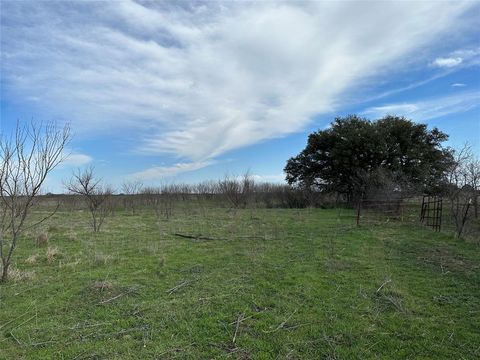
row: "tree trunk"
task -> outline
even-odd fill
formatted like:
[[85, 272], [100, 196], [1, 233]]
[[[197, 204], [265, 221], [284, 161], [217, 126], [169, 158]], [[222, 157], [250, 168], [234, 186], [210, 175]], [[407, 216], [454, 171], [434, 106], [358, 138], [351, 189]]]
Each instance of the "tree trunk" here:
[[4, 262], [2, 268], [2, 275], [0, 281], [1, 283], [6, 282], [6, 281], [8, 277], [8, 272], [10, 264], [9, 262]]

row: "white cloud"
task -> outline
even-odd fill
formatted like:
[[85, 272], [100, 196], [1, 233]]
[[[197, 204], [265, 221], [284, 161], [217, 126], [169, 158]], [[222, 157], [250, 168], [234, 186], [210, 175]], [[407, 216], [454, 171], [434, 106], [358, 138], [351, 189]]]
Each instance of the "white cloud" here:
[[467, 85], [463, 83], [454, 83], [450, 86], [455, 87], [464, 87]]
[[74, 152], [70, 152], [66, 149], [64, 159], [60, 164], [61, 167], [79, 167], [87, 164], [91, 162], [92, 162], [93, 158], [90, 156], [86, 154]]
[[371, 107], [362, 112], [362, 115], [373, 119], [377, 119], [387, 115], [405, 116], [415, 121], [423, 121], [444, 116], [455, 113], [464, 112], [477, 107], [480, 103], [480, 92], [464, 92], [464, 93], [446, 96], [410, 103], [392, 104], [376, 107]]
[[116, 2], [77, 2], [66, 5], [48, 2], [8, 2], [2, 5], [2, 72], [5, 93], [18, 98], [36, 98], [35, 103], [56, 117], [68, 118], [76, 132], [111, 134], [111, 128], [138, 131], [141, 140], [137, 150], [152, 154], [169, 153], [186, 161], [171, 167], [157, 167], [144, 171], [144, 176], [181, 171], [231, 150], [303, 129], [313, 116], [334, 109], [342, 95], [356, 87], [361, 82], [407, 63], [415, 51], [434, 42], [447, 31], [454, 33], [460, 18], [476, 5], [472, 2], [419, 2], [414, 5], [404, 2], [385, 3], [377, 2], [280, 2], [203, 3], [198, 5], [153, 2], [141, 4], [130, 1]]
[[466, 66], [479, 65], [480, 63], [480, 48], [471, 48], [467, 49], [460, 49], [450, 53], [448, 57], [438, 57], [430, 64], [435, 67], [446, 68], [452, 68], [462, 65]]
[[437, 58], [433, 61], [433, 65], [439, 67], [446, 67], [448, 68], [457, 66], [461, 64], [463, 60], [461, 57], [457, 57], [453, 58], [451, 57], [447, 58], [443, 58], [439, 57], [441, 58]]
[[214, 162], [211, 161], [202, 161], [198, 162], [182, 163], [177, 163], [173, 165], [169, 166], [154, 166], [142, 171], [134, 173], [128, 176], [128, 178], [136, 179], [141, 180], [159, 180], [163, 179], [167, 177], [172, 177], [182, 173], [188, 172], [200, 169], [210, 165]]
[[262, 182], [279, 183], [284, 183], [286, 182], [285, 178], [285, 174], [281, 173], [282, 174], [271, 174], [261, 175], [255, 174], [251, 176], [254, 180], [255, 182], [264, 183]]

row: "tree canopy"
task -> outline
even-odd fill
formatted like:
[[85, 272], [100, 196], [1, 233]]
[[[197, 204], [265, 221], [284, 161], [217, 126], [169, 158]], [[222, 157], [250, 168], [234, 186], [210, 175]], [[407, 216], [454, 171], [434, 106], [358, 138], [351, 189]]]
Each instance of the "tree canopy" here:
[[320, 130], [309, 135], [307, 146], [300, 154], [288, 160], [284, 170], [289, 184], [305, 187], [314, 187], [326, 190], [336, 191], [351, 197], [363, 187], [366, 178], [380, 172], [386, 174], [398, 183], [408, 184], [424, 191], [436, 186], [443, 180], [445, 172], [452, 162], [451, 149], [442, 147], [442, 143], [448, 139], [448, 135], [435, 128], [428, 130], [426, 125], [417, 123], [402, 117], [388, 116], [376, 121], [372, 121], [353, 115], [349, 116], [336, 118], [328, 129]]

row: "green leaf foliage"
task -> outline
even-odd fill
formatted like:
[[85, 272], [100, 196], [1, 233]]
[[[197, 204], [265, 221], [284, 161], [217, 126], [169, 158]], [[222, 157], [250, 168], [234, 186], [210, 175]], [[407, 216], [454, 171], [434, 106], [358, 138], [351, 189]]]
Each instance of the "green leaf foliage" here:
[[343, 118], [336, 118], [328, 129], [315, 132], [309, 135], [306, 148], [298, 155], [288, 160], [285, 169], [287, 181], [293, 185], [308, 187], [316, 187], [352, 196], [362, 187], [366, 175], [380, 171], [387, 172], [392, 179], [422, 191], [432, 190], [443, 181], [444, 175], [452, 160], [451, 149], [441, 147], [442, 143], [448, 139], [448, 135], [435, 128], [429, 131], [426, 125], [417, 123], [402, 117], [388, 116], [376, 121], [372, 121], [353, 115]]

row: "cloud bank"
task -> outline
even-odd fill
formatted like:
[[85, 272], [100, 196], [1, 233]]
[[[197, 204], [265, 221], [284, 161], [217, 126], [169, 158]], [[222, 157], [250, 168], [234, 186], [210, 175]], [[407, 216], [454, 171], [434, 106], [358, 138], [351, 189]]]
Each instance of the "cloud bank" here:
[[[117, 132], [134, 130], [139, 139], [136, 151], [151, 154], [170, 154], [180, 162], [170, 167], [155, 167], [137, 175], [150, 177], [194, 169], [210, 164], [211, 160], [228, 151], [302, 130], [314, 116], [335, 109], [342, 95], [353, 90], [362, 82], [408, 64], [416, 51], [435, 42], [444, 31], [454, 32], [461, 18], [471, 12], [474, 2], [367, 2], [299, 2], [183, 3], [117, 1], [113, 2], [9, 2], [2, 4], [2, 82], [6, 96], [29, 99], [53, 116], [68, 119], [76, 131], [88, 133], [111, 132], [111, 126]], [[459, 54], [434, 60], [438, 66], [452, 66], [462, 60]], [[407, 107], [410, 113], [417, 111]]]

